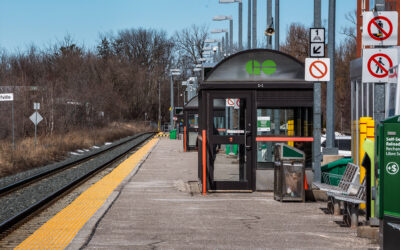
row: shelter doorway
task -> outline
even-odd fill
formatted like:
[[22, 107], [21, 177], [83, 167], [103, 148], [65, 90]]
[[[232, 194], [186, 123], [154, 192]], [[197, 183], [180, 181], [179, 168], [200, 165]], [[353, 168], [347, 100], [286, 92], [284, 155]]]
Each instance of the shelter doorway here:
[[[252, 130], [251, 93], [248, 91], [214, 91], [208, 95], [207, 102], [207, 110], [209, 114], [207, 124], [209, 131], [208, 141], [209, 145], [210, 163], [209, 168], [210, 184], [211, 190], [252, 190], [251, 143], [252, 145]], [[226, 103], [225, 110], [221, 115], [221, 111], [216, 110], [215, 104], [223, 102]], [[225, 126], [220, 122], [225, 120]]]

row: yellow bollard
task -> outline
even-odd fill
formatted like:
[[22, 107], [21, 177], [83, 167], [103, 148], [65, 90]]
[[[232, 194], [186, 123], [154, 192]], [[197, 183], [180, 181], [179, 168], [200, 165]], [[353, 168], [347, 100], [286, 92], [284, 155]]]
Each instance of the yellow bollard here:
[[[363, 144], [365, 140], [367, 137], [367, 122], [373, 119], [370, 117], [361, 117], [359, 123], [359, 160], [358, 164], [360, 167], [360, 185], [365, 177], [366, 171], [364, 167], [363, 168], [362, 163], [365, 153], [365, 152], [363, 148]], [[360, 204], [360, 208], [363, 209], [367, 208], [366, 207], [365, 204]]]
[[[294, 136], [294, 120], [289, 120], [288, 123], [288, 136]], [[294, 142], [292, 141], [288, 141], [288, 145], [293, 147], [294, 146]]]
[[354, 120], [352, 126], [352, 154], [353, 162], [356, 163], [358, 162], [358, 151], [357, 144], [358, 144], [357, 140], [358, 132], [357, 134], [358, 121], [356, 120]]
[[[375, 141], [375, 123], [373, 119], [367, 121], [367, 139], [374, 141]], [[374, 163], [375, 159], [371, 159], [370, 179], [371, 181], [371, 190], [375, 185], [375, 165]], [[375, 217], [375, 201], [371, 199], [371, 203], [370, 207], [371, 211], [371, 217]]]

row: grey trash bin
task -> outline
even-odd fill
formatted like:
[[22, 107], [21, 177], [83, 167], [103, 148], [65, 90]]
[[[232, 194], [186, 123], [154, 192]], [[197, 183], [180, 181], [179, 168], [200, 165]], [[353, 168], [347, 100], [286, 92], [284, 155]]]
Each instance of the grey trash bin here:
[[304, 152], [300, 150], [283, 143], [276, 143], [274, 149], [275, 162], [274, 167], [274, 199], [281, 201], [305, 201], [305, 156]]

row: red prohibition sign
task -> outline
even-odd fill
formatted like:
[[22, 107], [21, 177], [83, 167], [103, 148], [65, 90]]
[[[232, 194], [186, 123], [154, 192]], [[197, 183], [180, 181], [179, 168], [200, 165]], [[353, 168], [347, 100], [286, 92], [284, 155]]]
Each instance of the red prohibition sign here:
[[[389, 62], [388, 69], [393, 67], [393, 65], [392, 61], [388, 55], [381, 53], [379, 53], [372, 56], [371, 57], [368, 62], [367, 65], [368, 70], [371, 75], [378, 78], [382, 78], [388, 76], [389, 72], [381, 63], [380, 60], [377, 60], [374, 58], [381, 57], [385, 58]], [[377, 74], [378, 69], [375, 74], [371, 67], [372, 63], [374, 63], [380, 68], [383, 73], [384, 74]]]
[[[319, 79], [323, 78], [327, 74], [328, 70], [327, 65], [322, 61], [317, 60], [310, 64], [309, 71], [312, 77]], [[312, 70], [313, 68], [317, 70], [321, 75], [318, 75], [314, 74]]]
[[236, 104], [239, 108], [240, 106], [240, 99], [238, 99], [240, 98], [236, 99]]
[[[380, 16], [373, 18], [368, 24], [368, 25], [367, 29], [369, 34], [372, 39], [380, 41], [387, 40], [385, 39], [389, 38], [393, 31], [393, 26], [390, 20], [384, 16]], [[376, 37], [371, 31], [372, 24], [374, 24], [378, 30], [384, 34], [385, 36], [380, 37]], [[387, 22], [389, 26], [389, 30], [387, 31], [386, 31], [375, 22], [378, 20], [383, 20]]]
[[232, 99], [228, 99], [227, 103], [228, 101], [228, 105], [234, 105], [234, 100]]

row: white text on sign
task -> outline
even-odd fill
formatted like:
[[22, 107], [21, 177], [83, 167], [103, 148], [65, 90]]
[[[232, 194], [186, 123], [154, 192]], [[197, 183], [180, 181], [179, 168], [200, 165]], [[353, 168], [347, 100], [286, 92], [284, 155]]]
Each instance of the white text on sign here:
[[0, 101], [13, 101], [13, 93], [3, 93], [5, 94], [0, 94]]

